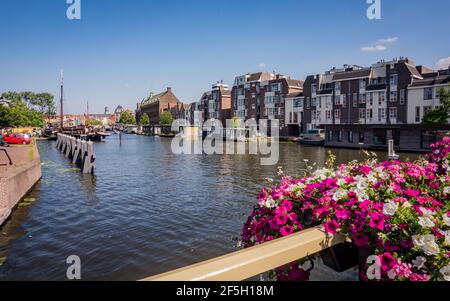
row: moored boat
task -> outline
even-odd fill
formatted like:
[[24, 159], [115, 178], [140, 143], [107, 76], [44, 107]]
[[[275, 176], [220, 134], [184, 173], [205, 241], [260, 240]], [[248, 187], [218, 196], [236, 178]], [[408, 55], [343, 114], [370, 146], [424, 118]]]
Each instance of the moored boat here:
[[320, 146], [324, 146], [325, 142], [325, 131], [322, 129], [313, 129], [309, 130], [300, 136], [300, 144], [307, 145]]

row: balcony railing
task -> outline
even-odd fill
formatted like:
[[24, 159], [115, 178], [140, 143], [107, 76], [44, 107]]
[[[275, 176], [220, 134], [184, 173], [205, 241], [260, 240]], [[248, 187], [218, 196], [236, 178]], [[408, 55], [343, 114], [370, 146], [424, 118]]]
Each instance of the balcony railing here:
[[343, 236], [333, 236], [326, 234], [322, 226], [317, 226], [292, 235], [239, 251], [220, 257], [162, 274], [143, 279], [143, 281], [242, 281], [261, 274], [297, 260], [310, 256], [335, 245], [344, 242]]

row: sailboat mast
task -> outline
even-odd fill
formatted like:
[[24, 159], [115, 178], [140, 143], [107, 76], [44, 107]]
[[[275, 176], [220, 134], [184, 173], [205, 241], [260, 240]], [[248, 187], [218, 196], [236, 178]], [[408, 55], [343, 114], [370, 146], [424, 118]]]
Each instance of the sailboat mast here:
[[64, 89], [63, 91], [64, 81], [63, 74], [63, 70], [61, 70], [61, 77], [60, 94], [60, 126], [62, 131], [63, 129], [63, 119], [64, 121], [63, 112], [63, 97]]

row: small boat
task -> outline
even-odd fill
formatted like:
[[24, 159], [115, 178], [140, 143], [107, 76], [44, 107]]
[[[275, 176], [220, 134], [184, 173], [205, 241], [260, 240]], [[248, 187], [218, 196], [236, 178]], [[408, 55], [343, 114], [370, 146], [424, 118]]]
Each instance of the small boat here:
[[307, 145], [320, 146], [324, 146], [325, 142], [325, 131], [322, 129], [311, 129], [306, 132], [306, 133], [301, 135], [300, 138], [300, 144]]

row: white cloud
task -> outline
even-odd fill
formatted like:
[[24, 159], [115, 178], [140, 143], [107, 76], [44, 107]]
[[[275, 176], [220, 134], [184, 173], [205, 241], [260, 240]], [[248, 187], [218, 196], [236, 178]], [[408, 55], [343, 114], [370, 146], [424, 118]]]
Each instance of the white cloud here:
[[389, 37], [391, 38], [381, 39], [377, 42], [380, 44], [389, 44], [397, 42], [400, 39], [397, 37]]
[[364, 47], [361, 48], [361, 51], [366, 52], [381, 52], [387, 50], [387, 44], [391, 44], [395, 43], [400, 39], [397, 37], [388, 37], [390, 38], [380, 39], [373, 45]]
[[364, 52], [379, 52], [384, 51], [388, 48], [386, 46], [382, 45], [376, 45], [372, 46], [363, 47], [360, 49]]
[[448, 57], [446, 58], [440, 59], [436, 64], [437, 68], [440, 69], [445, 69], [449, 68], [450, 64], [450, 57]]
[[261, 63], [257, 66], [261, 69], [262, 69], [266, 68], [266, 64], [265, 63]]

